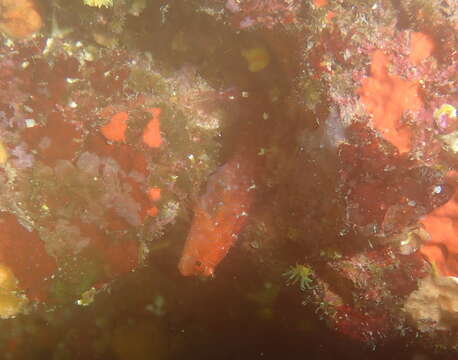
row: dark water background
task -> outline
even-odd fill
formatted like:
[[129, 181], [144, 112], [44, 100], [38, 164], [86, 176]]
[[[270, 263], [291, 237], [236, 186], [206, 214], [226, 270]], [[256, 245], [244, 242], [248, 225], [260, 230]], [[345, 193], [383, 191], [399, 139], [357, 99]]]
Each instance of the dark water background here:
[[[133, 341], [132, 346], [151, 351], [133, 359], [155, 359], [159, 349], [168, 355], [163, 358], [180, 359], [374, 359], [386, 360], [391, 359], [427, 360], [438, 359], [456, 359], [454, 354], [437, 353], [409, 345], [408, 339], [400, 339], [373, 347], [353, 340], [329, 330], [312, 308], [301, 304], [298, 290], [283, 287], [272, 310], [273, 314], [268, 320], [258, 317], [258, 305], [243, 295], [258, 290], [262, 280], [248, 259], [235, 250], [231, 259], [222, 264], [215, 279], [205, 281], [180, 277], [176, 272], [176, 264], [162, 256], [153, 257], [151, 266], [123, 279], [114, 286], [111, 294], [102, 294], [90, 308], [73, 309], [74, 313], [62, 326], [71, 327], [85, 340], [79, 347], [77, 338], [67, 345], [72, 351], [72, 358], [94, 358], [119, 359], [111, 350], [97, 355], [92, 344], [98, 336], [103, 336], [103, 331], [112, 332], [113, 328], [97, 329], [97, 319], [111, 318], [111, 328], [127, 322], [134, 324], [148, 322], [160, 330], [162, 343], [152, 336], [149, 345], [144, 344], [144, 339]], [[165, 315], [156, 316], [143, 310], [158, 292], [166, 298]], [[46, 352], [34, 359], [52, 355]], [[97, 335], [88, 338], [83, 335], [92, 333]], [[158, 273], [170, 275], [159, 278]], [[40, 329], [46, 333], [46, 325]], [[234, 273], [233, 268], [239, 269]]]

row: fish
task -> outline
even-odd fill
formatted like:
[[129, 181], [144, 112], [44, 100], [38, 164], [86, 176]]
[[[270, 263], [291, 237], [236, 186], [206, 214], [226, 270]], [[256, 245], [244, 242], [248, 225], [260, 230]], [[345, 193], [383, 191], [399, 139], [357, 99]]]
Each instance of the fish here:
[[194, 215], [178, 266], [180, 273], [184, 276], [202, 276], [206, 277], [213, 276], [216, 267], [225, 257], [238, 238], [246, 222], [254, 197], [256, 186], [249, 157], [240, 154], [234, 156], [209, 177], [205, 193], [198, 199], [194, 208]]

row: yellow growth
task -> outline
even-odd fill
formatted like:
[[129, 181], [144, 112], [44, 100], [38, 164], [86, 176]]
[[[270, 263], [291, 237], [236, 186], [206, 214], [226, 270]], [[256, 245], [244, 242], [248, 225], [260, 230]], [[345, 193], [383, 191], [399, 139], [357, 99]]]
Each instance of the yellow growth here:
[[94, 7], [112, 7], [113, 5], [113, 0], [83, 0], [85, 5], [91, 6]]
[[8, 158], [8, 153], [3, 143], [3, 142], [0, 141], [0, 165], [4, 165], [7, 162]]
[[19, 293], [18, 282], [10, 268], [0, 263], [0, 318], [6, 319], [7, 318], [13, 317], [20, 313], [24, 308], [27, 302], [27, 298]]
[[449, 104], [443, 104], [442, 106], [434, 111], [434, 118], [439, 119], [442, 115], [446, 115], [448, 117], [452, 119], [456, 119], [457, 117], [457, 109], [453, 106]]
[[249, 71], [254, 72], [258, 72], [262, 70], [268, 66], [270, 62], [270, 56], [266, 48], [262, 47], [254, 47], [256, 48], [247, 49], [242, 51], [242, 55], [248, 63], [248, 67]]

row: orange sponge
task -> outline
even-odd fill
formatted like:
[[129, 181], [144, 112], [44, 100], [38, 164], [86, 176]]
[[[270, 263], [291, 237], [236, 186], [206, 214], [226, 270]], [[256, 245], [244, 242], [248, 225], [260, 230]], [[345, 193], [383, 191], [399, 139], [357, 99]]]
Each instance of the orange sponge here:
[[419, 32], [413, 32], [411, 35], [411, 51], [409, 59], [412, 64], [417, 65], [422, 61], [430, 56], [434, 50], [435, 46], [433, 39], [429, 35]]
[[119, 142], [121, 141], [125, 141], [125, 133], [127, 129], [127, 125], [128, 115], [126, 112], [119, 112], [112, 116], [111, 120], [105, 125], [100, 129], [105, 138], [111, 141], [115, 141]]
[[365, 106], [368, 112], [373, 115], [373, 123], [376, 129], [380, 131], [381, 135], [398, 149], [401, 154], [410, 151], [411, 147], [411, 129], [406, 125], [400, 123], [403, 113], [408, 110], [416, 111], [421, 109], [423, 105], [422, 100], [419, 94], [419, 85], [411, 81], [405, 80], [398, 76], [390, 74], [387, 69], [389, 63], [388, 58], [381, 50], [377, 50], [372, 54], [371, 76], [362, 81], [362, 86], [356, 91], [360, 96], [361, 101]]
[[42, 19], [35, 7], [35, 4], [33, 0], [0, 0], [0, 9], [2, 9], [0, 15], [0, 30], [11, 37], [20, 39], [28, 37], [40, 29], [42, 25]]
[[447, 276], [458, 276], [458, 185], [455, 180], [458, 174], [452, 171], [448, 175], [448, 180], [455, 183], [455, 192], [453, 196], [449, 201], [426, 216], [421, 221], [422, 225], [429, 234], [431, 238], [420, 249], [421, 253], [427, 258], [430, 263], [434, 264], [440, 273]]
[[157, 201], [160, 199], [161, 195], [161, 189], [156, 187], [152, 187], [148, 189], [148, 195], [149, 199], [153, 201]]
[[144, 143], [150, 147], [155, 148], [159, 147], [162, 144], [162, 140], [160, 132], [160, 122], [159, 117], [161, 112], [161, 108], [152, 108], [148, 110], [152, 116], [144, 130], [142, 138]]

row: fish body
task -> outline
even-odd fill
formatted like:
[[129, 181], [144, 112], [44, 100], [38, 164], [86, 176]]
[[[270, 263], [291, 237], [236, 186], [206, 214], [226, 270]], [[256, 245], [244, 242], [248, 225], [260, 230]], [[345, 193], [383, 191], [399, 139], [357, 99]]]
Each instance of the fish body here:
[[212, 276], [215, 268], [226, 255], [236, 240], [246, 221], [251, 204], [253, 200], [255, 186], [248, 158], [241, 156], [236, 156], [219, 168], [209, 179], [205, 194], [200, 197], [194, 209], [194, 216], [178, 267], [181, 274], [185, 276], [195, 275]]

